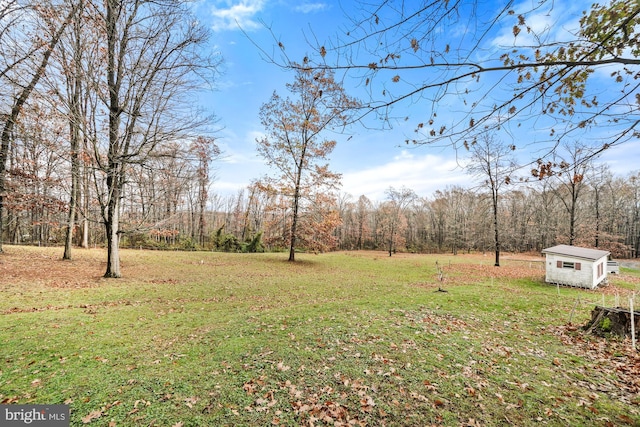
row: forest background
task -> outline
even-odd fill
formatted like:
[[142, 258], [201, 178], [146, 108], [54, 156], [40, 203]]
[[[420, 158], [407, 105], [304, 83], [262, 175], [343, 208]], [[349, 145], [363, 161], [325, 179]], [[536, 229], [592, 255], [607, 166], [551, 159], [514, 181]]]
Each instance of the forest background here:
[[[384, 2], [372, 9], [362, 2], [340, 11], [341, 4], [309, 3], [289, 10], [305, 16], [329, 12], [339, 25], [315, 27], [310, 17], [303, 37], [289, 25], [278, 27], [277, 13], [262, 2], [223, 6], [210, 2], [136, 1], [96, 3], [88, 0], [33, 2], [13, 0], [0, 4], [2, 64], [2, 156], [0, 164], [1, 238], [4, 243], [50, 245], [66, 243], [70, 258], [71, 238], [77, 246], [201, 249], [233, 251], [285, 250], [291, 241], [291, 196], [264, 183], [262, 161], [239, 162], [238, 152], [247, 142], [233, 139], [234, 118], [249, 116], [255, 106], [255, 122], [273, 90], [283, 94], [297, 69], [327, 70], [362, 103], [349, 126], [327, 133], [345, 148], [336, 164], [362, 164], [364, 169], [344, 171], [345, 186], [318, 187], [304, 192], [300, 206], [297, 249], [316, 252], [338, 249], [378, 249], [417, 252], [493, 251], [499, 230], [502, 251], [538, 251], [553, 244], [568, 243], [607, 249], [616, 257], [637, 257], [640, 246], [640, 173], [627, 167], [637, 159], [638, 5], [620, 0], [588, 10], [566, 10], [552, 1], [535, 8], [526, 3], [454, 2], [438, 5], [419, 3], [414, 10], [405, 9], [404, 3]], [[442, 171], [426, 169], [415, 161], [414, 147], [450, 154], [459, 177], [428, 194], [412, 177], [411, 166], [420, 171], [423, 182], [436, 181]], [[250, 105], [228, 95], [239, 56], [254, 56], [253, 68], [262, 75], [259, 94]], [[369, 153], [397, 160], [407, 178], [385, 176]], [[246, 184], [230, 192], [226, 176], [230, 165], [237, 165], [234, 174], [256, 173]], [[348, 193], [356, 179], [376, 185], [369, 195]], [[252, 149], [270, 130], [250, 128]], [[107, 274], [119, 275], [119, 267], [110, 257]], [[455, 31], [442, 38], [443, 26], [454, 24]], [[228, 46], [235, 46], [236, 57], [227, 54]], [[233, 27], [235, 40], [223, 35]], [[326, 16], [315, 16], [315, 22], [326, 22]], [[353, 54], [357, 39], [360, 55]]]

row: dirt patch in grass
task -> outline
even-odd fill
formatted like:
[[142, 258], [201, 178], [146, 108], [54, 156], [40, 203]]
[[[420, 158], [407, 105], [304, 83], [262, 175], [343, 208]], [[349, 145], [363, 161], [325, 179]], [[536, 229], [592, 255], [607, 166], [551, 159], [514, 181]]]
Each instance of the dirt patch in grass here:
[[541, 271], [539, 267], [530, 267], [519, 264], [510, 264], [497, 267], [491, 265], [471, 264], [455, 264], [443, 268], [445, 276], [445, 281], [458, 282], [463, 282], [468, 283], [471, 278], [482, 280], [486, 278], [503, 279], [534, 279], [539, 278], [544, 279], [544, 271]]
[[[62, 260], [63, 248], [40, 248], [13, 246], [5, 246], [5, 251], [0, 258], [0, 289], [15, 288], [16, 286], [27, 285], [32, 289], [36, 286], [48, 288], [70, 289], [91, 288], [119, 282], [103, 278], [106, 267], [107, 251], [100, 249], [74, 249], [72, 260]], [[149, 262], [148, 258], [156, 254], [158, 259], [164, 258], [171, 260], [172, 253], [167, 252], [147, 253], [121, 249], [121, 260], [122, 270], [126, 280], [154, 284], [175, 284], [183, 282], [178, 266], [166, 263]], [[211, 260], [190, 261], [183, 269], [193, 270], [195, 264], [203, 270], [222, 267]], [[202, 253], [204, 258], [212, 253]]]
[[72, 260], [62, 260], [62, 247], [58, 251], [52, 250], [41, 250], [40, 248], [4, 246], [5, 253], [0, 257], [0, 287], [4, 287], [25, 284], [32, 285], [36, 284], [48, 287], [61, 288], [81, 288], [98, 286], [102, 276], [101, 272], [106, 264], [98, 258], [102, 251], [92, 250], [82, 251], [82, 255]]

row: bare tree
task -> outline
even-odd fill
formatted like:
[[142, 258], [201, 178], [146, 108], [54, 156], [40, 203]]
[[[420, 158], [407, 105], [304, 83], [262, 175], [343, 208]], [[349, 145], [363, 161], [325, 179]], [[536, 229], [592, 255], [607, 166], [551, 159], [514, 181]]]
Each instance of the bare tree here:
[[203, 122], [195, 122], [184, 112], [184, 106], [189, 105], [186, 95], [202, 77], [201, 72], [214, 71], [218, 62], [214, 57], [202, 56], [203, 48], [208, 39], [208, 32], [191, 16], [186, 1], [162, 0], [151, 2], [140, 0], [106, 0], [102, 16], [106, 40], [105, 58], [106, 62], [105, 79], [95, 83], [97, 89], [102, 83], [107, 90], [100, 95], [108, 111], [108, 134], [104, 151], [96, 145], [96, 163], [105, 176], [105, 187], [101, 194], [100, 202], [107, 240], [107, 265], [105, 277], [121, 277], [118, 249], [120, 234], [120, 209], [128, 169], [131, 165], [142, 164], [160, 143], [183, 138]]
[[494, 234], [495, 256], [495, 266], [500, 266], [500, 251], [501, 243], [499, 229], [499, 203], [502, 187], [510, 182], [512, 173], [516, 167], [513, 158], [512, 153], [515, 148], [513, 145], [507, 145], [496, 138], [493, 134], [484, 133], [468, 147], [471, 153], [470, 162], [467, 167], [467, 171], [479, 179], [483, 180], [483, 185], [485, 189], [489, 190], [492, 209]]
[[356, 245], [358, 249], [362, 250], [364, 247], [366, 233], [370, 232], [368, 224], [368, 219], [371, 213], [373, 205], [371, 201], [366, 196], [362, 195], [358, 199], [356, 209], [357, 236]]
[[405, 210], [417, 197], [417, 196], [413, 190], [403, 187], [397, 190], [391, 186], [385, 193], [389, 203], [386, 205], [387, 215], [385, 215], [387, 222], [387, 239], [389, 256], [391, 257], [395, 249], [396, 237], [400, 228], [402, 216]]
[[221, 154], [219, 147], [215, 143], [214, 138], [199, 137], [191, 144], [191, 151], [195, 154], [197, 163], [196, 170], [198, 215], [198, 240], [200, 245], [204, 245], [206, 224], [205, 213], [209, 192], [209, 187], [211, 182], [210, 163], [215, 159], [219, 158]]
[[576, 239], [576, 233], [578, 217], [578, 202], [583, 190], [586, 186], [585, 180], [585, 176], [592, 168], [592, 160], [594, 156], [589, 148], [578, 142], [571, 144], [563, 144], [563, 152], [559, 152], [555, 154], [553, 162], [549, 162], [541, 166], [541, 170], [546, 171], [557, 184], [554, 188], [554, 193], [562, 203], [568, 216], [568, 244], [573, 245]]
[[603, 231], [602, 223], [603, 209], [602, 211], [603, 193], [608, 185], [610, 188], [612, 179], [612, 175], [608, 165], [603, 165], [596, 169], [587, 182], [591, 188], [593, 208], [593, 231], [594, 247], [599, 248], [601, 245], [601, 239]]
[[82, 65], [84, 53], [87, 40], [82, 38], [87, 35], [82, 32], [83, 22], [84, 0], [76, 0], [76, 6], [79, 11], [73, 18], [68, 26], [69, 30], [63, 37], [56, 54], [60, 67], [58, 77], [64, 78], [65, 96], [55, 88], [51, 92], [59, 94], [58, 99], [53, 99], [66, 107], [69, 127], [69, 144], [70, 178], [71, 182], [63, 259], [68, 260], [72, 258], [72, 246], [75, 227], [79, 209], [80, 189], [80, 157], [83, 139], [82, 131], [84, 120], [82, 105], [83, 94], [86, 90], [86, 79]]

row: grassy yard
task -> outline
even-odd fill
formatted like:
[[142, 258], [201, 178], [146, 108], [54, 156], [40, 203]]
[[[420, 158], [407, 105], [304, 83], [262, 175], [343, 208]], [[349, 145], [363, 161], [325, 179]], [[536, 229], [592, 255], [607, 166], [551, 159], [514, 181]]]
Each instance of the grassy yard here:
[[[73, 426], [268, 426], [272, 425], [463, 426], [541, 425], [592, 426], [640, 425], [640, 360], [627, 341], [584, 335], [580, 328], [589, 318], [593, 305], [628, 299], [628, 294], [640, 288], [637, 272], [626, 269], [603, 290], [587, 291], [545, 285], [541, 262], [529, 258], [505, 259], [501, 268], [493, 268], [490, 255], [395, 255], [365, 252], [298, 255], [300, 262], [288, 263], [284, 254], [232, 254], [196, 252], [122, 251], [123, 279], [103, 279], [105, 252], [98, 250], [76, 250], [74, 261], [61, 261], [62, 250], [7, 246], [0, 258], [0, 403], [70, 404]], [[437, 278], [436, 261], [445, 274], [443, 282]]]

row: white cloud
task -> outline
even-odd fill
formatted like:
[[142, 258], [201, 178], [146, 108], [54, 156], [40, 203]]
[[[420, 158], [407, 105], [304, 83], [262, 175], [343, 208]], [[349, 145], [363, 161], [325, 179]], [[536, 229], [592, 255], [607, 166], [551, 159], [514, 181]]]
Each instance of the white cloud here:
[[[521, 47], [528, 47], [535, 46], [541, 42], [555, 42], [573, 40], [579, 26], [579, 20], [581, 16], [581, 9], [568, 3], [554, 2], [531, 11], [531, 3], [526, 1], [514, 6], [515, 14], [504, 20], [504, 26], [493, 40], [491, 44], [503, 48], [508, 46]], [[517, 24], [519, 15], [524, 16], [526, 25], [516, 37], [513, 32], [513, 26]], [[531, 33], [527, 32], [526, 27], [530, 27]]]
[[217, 1], [210, 9], [210, 13], [212, 20], [211, 29], [216, 32], [228, 30], [236, 30], [240, 28], [248, 31], [260, 28], [261, 24], [256, 20], [256, 15], [263, 10], [265, 4], [265, 0], [227, 0], [223, 1]]
[[607, 165], [610, 169], [612, 173], [618, 176], [626, 176], [635, 173], [640, 172], [640, 169], [637, 152], [633, 146], [634, 142], [632, 140], [605, 150], [600, 158], [595, 161], [596, 165], [600, 164]]
[[240, 190], [247, 187], [254, 180], [260, 178], [270, 170], [263, 159], [258, 156], [255, 147], [255, 140], [264, 135], [261, 131], [247, 129], [247, 131], [240, 135], [230, 129], [224, 129], [219, 133], [217, 141], [223, 152], [223, 156], [220, 160], [214, 164], [215, 172], [215, 179], [212, 188], [214, 192], [221, 196], [228, 196], [236, 194]]
[[404, 149], [400, 154], [387, 163], [358, 171], [343, 173], [342, 191], [357, 197], [365, 195], [371, 199], [380, 201], [385, 198], [384, 192], [390, 187], [399, 188], [404, 186], [415, 191], [420, 197], [430, 197], [437, 190], [444, 190], [447, 186], [458, 185], [467, 186], [470, 180], [455, 159], [448, 159], [444, 157], [430, 154], [418, 156]]
[[293, 8], [297, 12], [305, 13], [310, 13], [322, 11], [328, 9], [329, 7], [328, 3], [319, 2], [315, 2], [311, 3], [309, 2], [305, 2]]
[[217, 136], [217, 143], [223, 152], [223, 157], [220, 162], [227, 165], [248, 165], [256, 163], [265, 163], [257, 156], [256, 145], [256, 140], [264, 137], [264, 133], [256, 130], [247, 130], [242, 136], [229, 129], [223, 129]]

